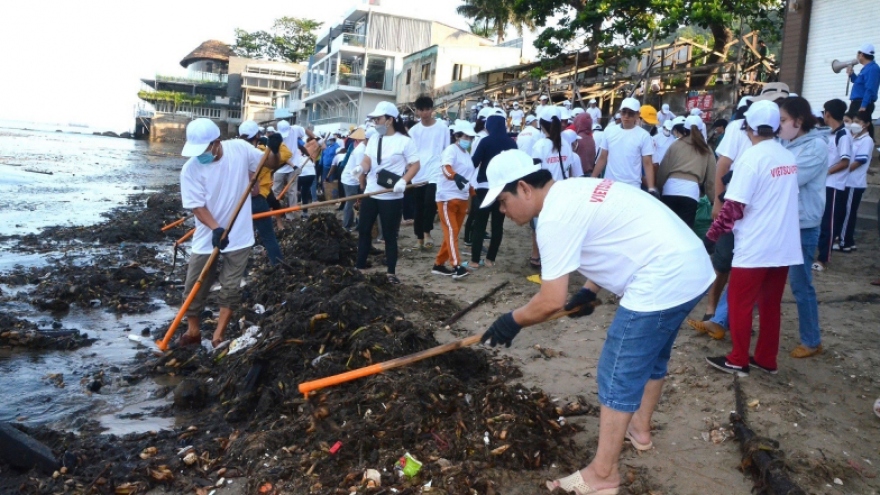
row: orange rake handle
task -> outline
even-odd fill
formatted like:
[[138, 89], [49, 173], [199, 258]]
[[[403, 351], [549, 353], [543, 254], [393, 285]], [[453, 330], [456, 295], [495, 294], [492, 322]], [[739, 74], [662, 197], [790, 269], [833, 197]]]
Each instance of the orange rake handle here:
[[181, 218], [169, 224], [162, 227], [160, 231], [164, 232], [173, 228], [179, 225], [180, 225], [188, 219], [190, 218], [190, 216], [186, 216], [186, 217]]
[[176, 241], [175, 240], [174, 246], [176, 247], [178, 246], [194, 235], [195, 231], [195, 229], [189, 230], [186, 234]]
[[219, 248], [214, 248], [211, 255], [206, 264], [199, 278], [194, 284], [191, 290], [177, 315], [165, 335], [163, 339], [155, 341], [157, 346], [162, 351], [167, 350], [170, 342], [177, 328], [184, 317], [187, 310], [192, 303], [201, 288], [203, 281], [207, 273], [207, 269], [209, 269], [219, 254]]
[[[337, 385], [393, 369], [409, 365], [422, 360], [457, 349], [468, 347], [480, 342], [482, 335], [474, 335], [412, 354], [328, 377], [302, 383], [298, 387], [299, 391], [306, 397], [312, 392], [332, 386]], [[580, 306], [568, 311], [562, 310], [556, 312], [544, 321], [552, 321], [580, 311]]]

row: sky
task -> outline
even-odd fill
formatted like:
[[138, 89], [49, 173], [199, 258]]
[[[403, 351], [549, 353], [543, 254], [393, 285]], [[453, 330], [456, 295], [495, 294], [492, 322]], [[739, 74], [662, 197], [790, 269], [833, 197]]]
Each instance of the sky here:
[[[185, 72], [178, 62], [204, 40], [213, 39], [233, 43], [235, 27], [251, 31], [270, 28], [274, 19], [284, 16], [306, 17], [327, 23], [336, 22], [346, 10], [363, 0], [289, 0], [282, 2], [258, 2], [254, 4], [221, 0], [210, 2], [179, 0], [154, 0], [136, 3], [124, 0], [46, 0], [38, 3], [5, 2], [0, 17], [0, 55], [4, 69], [0, 82], [0, 120], [18, 120], [49, 123], [85, 123], [102, 130], [125, 131], [133, 127], [133, 115], [141, 78], [151, 78], [157, 73], [172, 75]], [[461, 0], [431, 0], [431, 18], [466, 30], [466, 20], [454, 13]], [[410, 0], [381, 0], [381, 7], [405, 14], [425, 17], [423, 2]], [[422, 5], [421, 14], [414, 10]]]

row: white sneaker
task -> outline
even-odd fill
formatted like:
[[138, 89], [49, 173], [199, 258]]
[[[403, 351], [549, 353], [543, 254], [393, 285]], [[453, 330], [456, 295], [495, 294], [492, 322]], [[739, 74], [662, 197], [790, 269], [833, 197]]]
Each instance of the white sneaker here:
[[834, 243], [832, 246], [832, 250], [835, 251], [840, 251], [841, 249], [839, 243]]

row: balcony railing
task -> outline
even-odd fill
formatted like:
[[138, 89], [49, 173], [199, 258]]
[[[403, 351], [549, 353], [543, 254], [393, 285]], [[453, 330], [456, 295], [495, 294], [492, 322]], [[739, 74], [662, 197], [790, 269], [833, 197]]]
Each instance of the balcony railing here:
[[192, 72], [188, 72], [186, 76], [176, 76], [156, 74], [156, 82], [166, 82], [187, 84], [215, 85], [220, 86], [228, 84], [228, 74], [222, 74], [194, 71]]
[[363, 76], [358, 74], [339, 74], [339, 85], [358, 87], [363, 87]]

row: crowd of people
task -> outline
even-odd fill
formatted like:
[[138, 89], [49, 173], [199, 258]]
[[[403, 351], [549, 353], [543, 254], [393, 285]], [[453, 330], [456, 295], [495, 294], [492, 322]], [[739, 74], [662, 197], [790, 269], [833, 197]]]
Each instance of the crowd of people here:
[[[683, 323], [719, 341], [730, 333], [731, 350], [727, 355], [705, 357], [709, 367], [745, 378], [754, 369], [773, 374], [778, 370], [782, 294], [787, 280], [797, 301], [800, 344], [789, 352], [792, 358], [809, 358], [823, 352], [813, 273], [831, 268], [831, 251], [856, 251], [855, 222], [874, 146], [871, 118], [880, 82], [873, 45], [865, 44], [857, 52], [863, 69], [854, 75], [850, 105], [839, 99], [813, 103], [792, 93], [785, 83], [765, 83], [759, 95], [743, 97], [729, 120], [718, 119], [708, 127], [699, 109], [680, 115], [626, 97], [606, 126], [594, 99], [582, 109], [541, 96], [531, 114], [515, 103], [507, 110], [484, 99], [470, 120], [439, 120], [430, 96], [415, 101], [417, 122], [407, 122], [392, 102], [379, 102], [364, 125], [324, 137], [282, 120], [263, 134], [253, 121], [241, 124], [239, 140], [221, 141], [215, 125], [205, 118], [190, 123], [183, 155], [191, 158], [181, 172], [183, 204], [195, 212], [197, 227], [187, 279], [188, 291], [213, 247], [221, 249], [221, 311], [214, 342], [222, 339], [255, 228], [272, 264], [281, 261], [271, 222], [249, 224], [250, 213], [309, 203], [321, 189], [328, 200], [335, 180], [342, 184], [337, 197], [369, 196], [343, 203], [342, 225], [358, 237], [357, 269], [367, 269], [374, 242], [383, 242], [387, 279], [396, 285], [400, 226], [411, 225], [419, 249], [434, 249], [433, 231], [438, 219], [442, 237], [430, 273], [458, 280], [495, 265], [502, 244], [504, 217], [531, 229], [532, 251], [527, 263], [541, 271], [541, 289], [527, 304], [498, 318], [483, 335], [484, 342], [509, 346], [522, 328], [545, 321], [562, 308], [579, 317], [591, 314], [599, 292], [604, 289], [621, 298], [599, 360], [597, 375], [601, 408], [599, 446], [589, 466], [547, 486], [582, 493], [616, 493], [620, 482], [618, 459], [625, 440], [641, 451], [652, 448], [650, 421], [660, 397], [673, 344]], [[225, 236], [233, 205], [261, 164], [263, 168], [240, 219]], [[181, 338], [184, 345], [196, 337], [203, 295], [190, 308], [190, 331]], [[581, 290], [568, 295], [569, 274], [576, 270], [587, 279]], [[707, 298], [706, 314], [700, 319], [687, 319], [702, 299]], [[753, 308], [759, 313], [756, 348], [751, 352]], [[459, 249], [460, 236], [471, 257], [464, 260]], [[709, 228], [699, 231], [700, 215]]]

